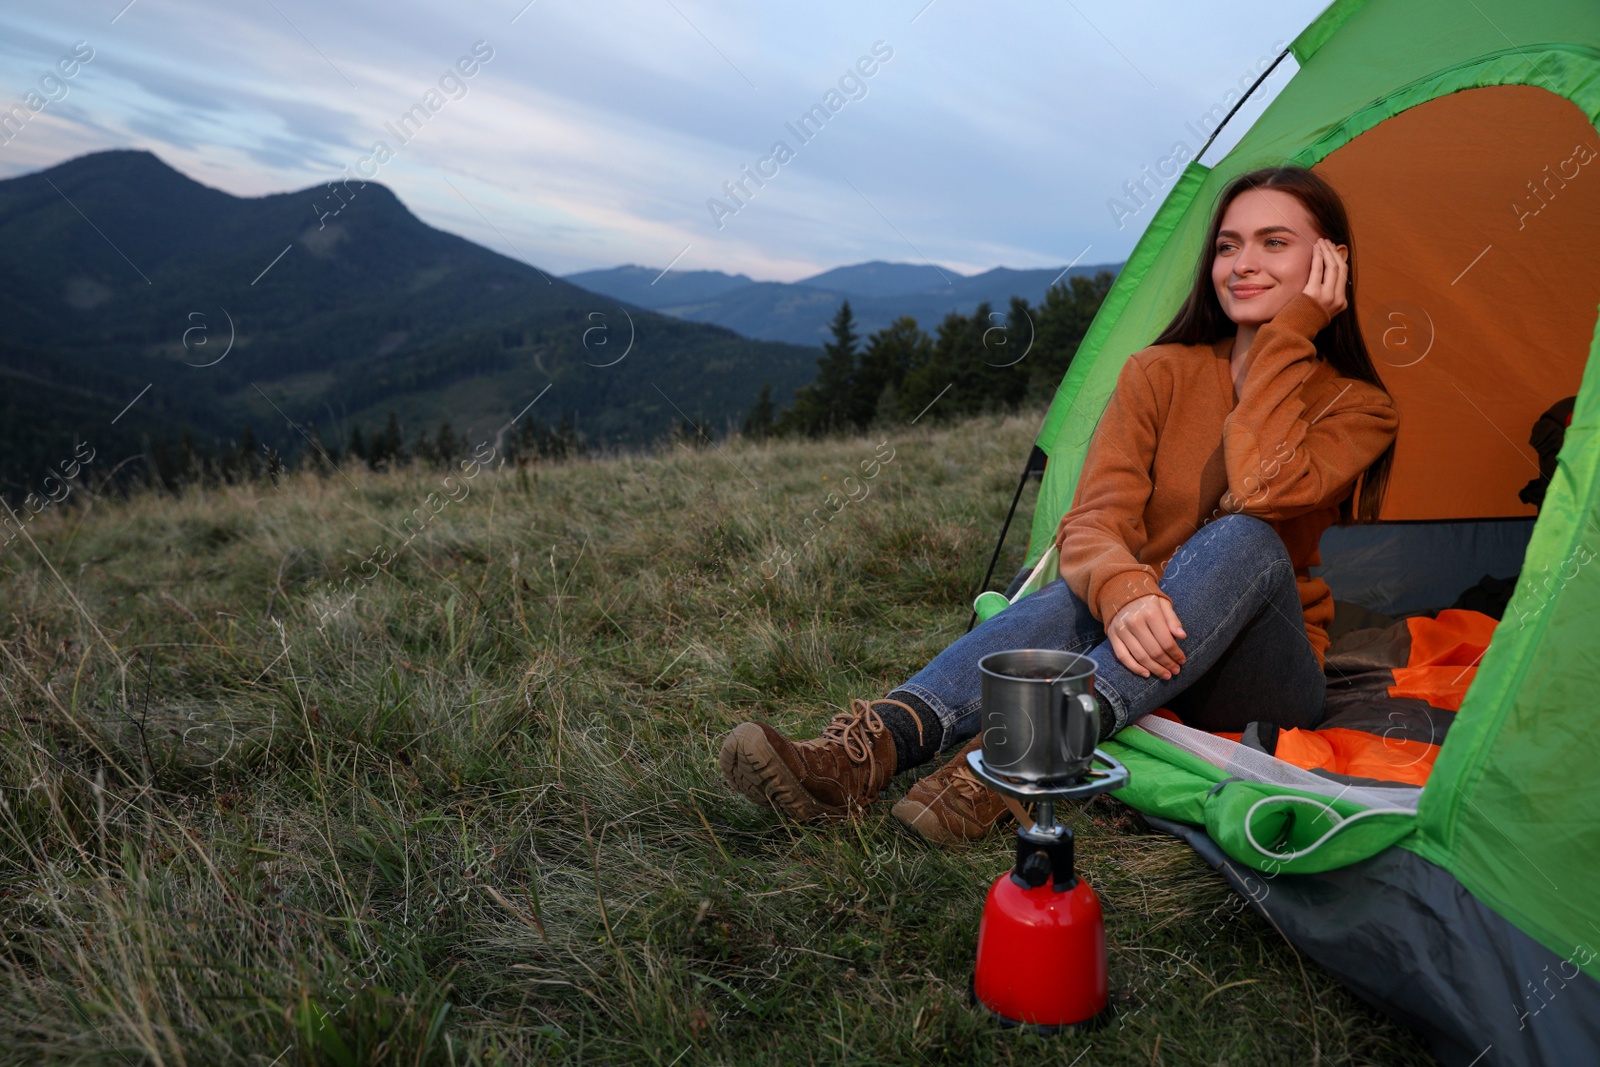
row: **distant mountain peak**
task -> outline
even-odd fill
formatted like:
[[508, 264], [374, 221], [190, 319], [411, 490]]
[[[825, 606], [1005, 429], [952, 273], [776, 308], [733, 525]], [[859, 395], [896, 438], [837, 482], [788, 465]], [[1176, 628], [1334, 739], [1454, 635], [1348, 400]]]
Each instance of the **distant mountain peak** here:
[[645, 308], [656, 308], [700, 303], [756, 283], [749, 276], [718, 271], [692, 271], [670, 270], [663, 273], [662, 269], [630, 264], [613, 268], [580, 272], [563, 277], [573, 285]]
[[887, 297], [927, 291], [962, 280], [966, 277], [951, 269], [928, 264], [897, 263], [882, 261], [870, 262], [835, 268], [800, 280], [795, 284], [857, 296]]
[[35, 175], [44, 175], [52, 178], [61, 177], [96, 176], [112, 173], [148, 180], [158, 175], [168, 181], [178, 180], [193, 185], [201, 185], [147, 149], [119, 148], [86, 153], [17, 177], [23, 178]]
[[691, 321], [718, 324], [745, 336], [815, 346], [827, 340], [830, 321], [847, 299], [856, 319], [858, 333], [865, 336], [908, 314], [930, 330], [952, 311], [970, 313], [985, 302], [993, 309], [1006, 309], [1012, 296], [1020, 296], [1032, 303], [1042, 302], [1052, 284], [1072, 275], [1091, 277], [1103, 269], [1115, 274], [1121, 264], [1018, 269], [999, 266], [972, 276], [934, 265], [872, 261], [832, 269], [792, 283], [759, 281], [715, 271], [661, 272], [633, 265], [568, 275], [566, 280], [598, 294]]
[[309, 205], [319, 197], [333, 196], [328, 191], [329, 185], [348, 186], [352, 194], [369, 196], [370, 201], [400, 208], [408, 215], [412, 214], [397, 194], [387, 186], [374, 180], [351, 179], [347, 184], [341, 175], [300, 188], [253, 196], [241, 196], [198, 181], [174, 167], [152, 151], [140, 148], [113, 148], [91, 152], [6, 180], [13, 181], [42, 175], [53, 181], [95, 181], [108, 179], [144, 183], [143, 188], [153, 188], [147, 183], [162, 182], [168, 190], [201, 190], [236, 201], [262, 201], [277, 197], [303, 197]]
[[[261, 196], [240, 196], [196, 182], [149, 150], [128, 148], [94, 151], [0, 183], [0, 398], [26, 418], [0, 419], [0, 482], [20, 466], [52, 462], [86, 434], [120, 459], [150, 447], [139, 435], [174, 444], [186, 432], [230, 447], [243, 425], [287, 455], [305, 447], [308, 420], [331, 443], [359, 424], [374, 432], [393, 412], [408, 443], [447, 420], [458, 433], [489, 436], [550, 389], [534, 416], [547, 423], [569, 413], [591, 439], [644, 442], [690, 418], [714, 427], [743, 416], [767, 382], [780, 402], [811, 376], [816, 354], [806, 348], [749, 340], [723, 327], [645, 313], [617, 314], [616, 303], [543, 274], [534, 266], [420, 221], [391, 188], [377, 182], [327, 182]], [[746, 288], [748, 277], [714, 272], [669, 272], [631, 265], [619, 272], [640, 288], [686, 300], [694, 283]], [[650, 374], [629, 373], [648, 357]], [[672, 390], [670, 405], [651, 379]], [[622, 370], [609, 369], [638, 347]]]

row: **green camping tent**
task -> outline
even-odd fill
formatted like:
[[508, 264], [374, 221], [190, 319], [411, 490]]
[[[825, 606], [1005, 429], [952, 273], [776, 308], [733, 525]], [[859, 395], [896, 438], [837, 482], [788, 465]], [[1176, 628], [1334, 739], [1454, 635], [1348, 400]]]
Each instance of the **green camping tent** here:
[[[1600, 725], [1590, 723], [1600, 686], [1600, 565], [1586, 565], [1600, 550], [1600, 254], [1600, 1], [1580, 0], [1337, 0], [1288, 47], [1300, 69], [1230, 153], [1213, 165], [1187, 161], [1115, 282], [1056, 394], [1035, 444], [1045, 463], [1025, 568], [1051, 578], [1054, 533], [1072, 498], [1090, 439], [1125, 359], [1151, 342], [1185, 298], [1218, 191], [1235, 175], [1262, 166], [1295, 162], [1328, 177], [1347, 202], [1359, 250], [1358, 315], [1368, 347], [1403, 416], [1389, 492], [1379, 524], [1331, 528], [1322, 543], [1322, 572], [1338, 599], [1393, 616], [1441, 608], [1481, 575], [1517, 575], [1514, 591], [1421, 788], [1329, 780], [1252, 749], [1150, 717], [1105, 745], [1134, 772], [1120, 797], [1192, 843], [1297, 945], [1365, 997], [1422, 1032], [1444, 1064], [1600, 1063]], [[1539, 458], [1521, 443], [1551, 402], [1577, 397], [1541, 506], [1518, 499]], [[1031, 592], [1020, 573], [1010, 594]]]

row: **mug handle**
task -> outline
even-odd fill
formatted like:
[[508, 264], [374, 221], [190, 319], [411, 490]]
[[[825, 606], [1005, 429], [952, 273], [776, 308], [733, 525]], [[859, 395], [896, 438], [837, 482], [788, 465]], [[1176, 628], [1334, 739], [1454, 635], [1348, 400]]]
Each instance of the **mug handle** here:
[[1076, 697], [1085, 713], [1084, 720], [1087, 724], [1086, 733], [1078, 753], [1080, 758], [1092, 758], [1095, 746], [1099, 738], [1101, 725], [1099, 704], [1091, 694], [1078, 693]]
[[1083, 736], [1068, 739], [1062, 732], [1062, 744], [1072, 746], [1064, 755], [1071, 761], [1081, 761], [1092, 760], [1100, 729], [1100, 711], [1098, 703], [1092, 695], [1083, 693], [1068, 693], [1065, 684], [1052, 685], [1052, 716], [1056, 722], [1064, 722], [1066, 714], [1066, 702], [1070, 699], [1075, 699], [1083, 710], [1086, 726]]

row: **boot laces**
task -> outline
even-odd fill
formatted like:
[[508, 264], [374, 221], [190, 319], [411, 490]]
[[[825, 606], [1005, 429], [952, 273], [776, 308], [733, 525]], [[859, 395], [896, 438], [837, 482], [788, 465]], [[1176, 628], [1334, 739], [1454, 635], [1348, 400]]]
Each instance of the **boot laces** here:
[[957, 794], [970, 801], [975, 801], [986, 798], [991, 792], [990, 788], [977, 778], [964, 762], [952, 772], [950, 788]]
[[924, 735], [920, 718], [913, 709], [899, 701], [886, 698], [872, 701], [854, 697], [851, 703], [851, 711], [838, 713], [823, 730], [821, 739], [842, 744], [849, 759], [857, 763], [865, 762], [874, 769], [876, 762], [873, 752], [872, 739], [887, 728], [875, 708], [876, 704], [885, 703], [892, 704], [907, 710], [917, 727], [919, 743]]
[[997, 793], [976, 776], [967, 763], [964, 750], [956, 759], [946, 775], [941, 794], [948, 795], [950, 800], [963, 802], [975, 818], [987, 806], [999, 799], [1019, 822], [1026, 822], [1026, 809], [1002, 794]]

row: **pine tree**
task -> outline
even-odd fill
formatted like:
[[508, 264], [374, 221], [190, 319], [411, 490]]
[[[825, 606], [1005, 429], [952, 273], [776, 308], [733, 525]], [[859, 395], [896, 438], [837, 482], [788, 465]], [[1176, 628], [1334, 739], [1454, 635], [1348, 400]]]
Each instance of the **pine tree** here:
[[[970, 315], [948, 312], [931, 339], [909, 315], [872, 334], [858, 357], [854, 316], [845, 301], [830, 324], [832, 340], [825, 345], [815, 381], [796, 390], [791, 406], [775, 413], [772, 432], [778, 435], [801, 434], [816, 436], [838, 429], [864, 429], [875, 422], [902, 422], [924, 415], [933, 420], [997, 409], [1013, 409], [1028, 396], [1046, 400], [1054, 393], [1114, 281], [1114, 275], [1102, 270], [1092, 279], [1076, 275], [1052, 287], [1040, 307], [1032, 308], [1024, 298], [1013, 296], [1005, 312], [997, 312], [985, 301]], [[746, 418], [747, 433], [754, 428], [755, 409]]]
[[[900, 384], [897, 405], [900, 415], [909, 420], [924, 418], [931, 422], [957, 414], [976, 397], [975, 390], [979, 387], [973, 370], [981, 366], [983, 353], [981, 338], [987, 322], [951, 310], [939, 325], [926, 361], [908, 371]], [[987, 316], [988, 304], [981, 304], [977, 312]]]
[[439, 460], [439, 454], [425, 430], [420, 433], [413, 449], [413, 453], [419, 462], [435, 466]]
[[367, 458], [369, 467], [375, 470], [379, 469], [387, 463], [389, 457], [387, 433], [381, 429], [373, 434], [367, 448]]
[[857, 373], [856, 361], [858, 336], [855, 331], [854, 317], [848, 301], [844, 301], [830, 324], [831, 341], [823, 345], [824, 355], [818, 359], [818, 372], [814, 381], [797, 389], [791, 407], [780, 412], [775, 422], [775, 431], [781, 435], [800, 434], [816, 437], [851, 426], [850, 405]]
[[407, 459], [400, 427], [395, 413], [391, 411], [388, 416], [388, 421], [382, 436], [382, 444], [380, 461], [387, 461], [391, 467], [398, 466]]
[[790, 406], [779, 411], [774, 421], [774, 434], [779, 436], [814, 435], [822, 419], [822, 407], [817, 398], [817, 392], [813, 383], [797, 388]]
[[857, 429], [864, 429], [876, 419], [892, 420], [900, 389], [907, 373], [928, 362], [932, 352], [932, 341], [911, 316], [904, 316], [871, 335], [861, 359], [856, 384], [851, 397], [850, 416]]
[[348, 454], [370, 464], [368, 447], [363, 439], [363, 435], [360, 426], [356, 425], [352, 430], [347, 447]]
[[1037, 354], [1037, 314], [1024, 297], [1013, 295], [1006, 312], [990, 311], [986, 304], [981, 307], [982, 316], [974, 325], [979, 331], [979, 358], [973, 368], [972, 385], [980, 401], [963, 409], [969, 411], [998, 409], [1014, 410], [1027, 395], [1033, 360]]
[[581, 437], [576, 427], [576, 421], [571, 412], [563, 412], [560, 422], [555, 433], [556, 453], [559, 457], [564, 458], [570, 455], [576, 455], [580, 449]]
[[906, 420], [909, 416], [901, 411], [899, 387], [892, 381], [885, 385], [879, 396], [871, 423], [883, 425], [894, 425]]
[[830, 324], [832, 341], [823, 345], [824, 355], [819, 361], [819, 371], [814, 385], [816, 402], [819, 406], [818, 424], [812, 433], [825, 432], [843, 428], [851, 421], [852, 396], [856, 384], [858, 339], [852, 310], [846, 299]]
[[528, 416], [522, 424], [517, 437], [515, 451], [516, 461], [519, 466], [536, 460], [540, 457], [542, 438], [538, 421], [534, 416]]
[[1092, 279], [1081, 276], [1072, 276], [1051, 287], [1037, 312], [1035, 348], [1026, 361], [1032, 365], [1030, 372], [1030, 394], [1043, 400], [1052, 395], [1066, 373], [1079, 346], [1114, 281], [1112, 272], [1101, 270]]
[[437, 436], [435, 449], [440, 465], [449, 467], [460, 451], [460, 444], [453, 434], [449, 423], [446, 421], [441, 423]]
[[747, 415], [742, 424], [742, 431], [745, 436], [760, 440], [771, 436], [773, 432], [775, 408], [771, 398], [771, 382], [765, 382], [755, 405]]

